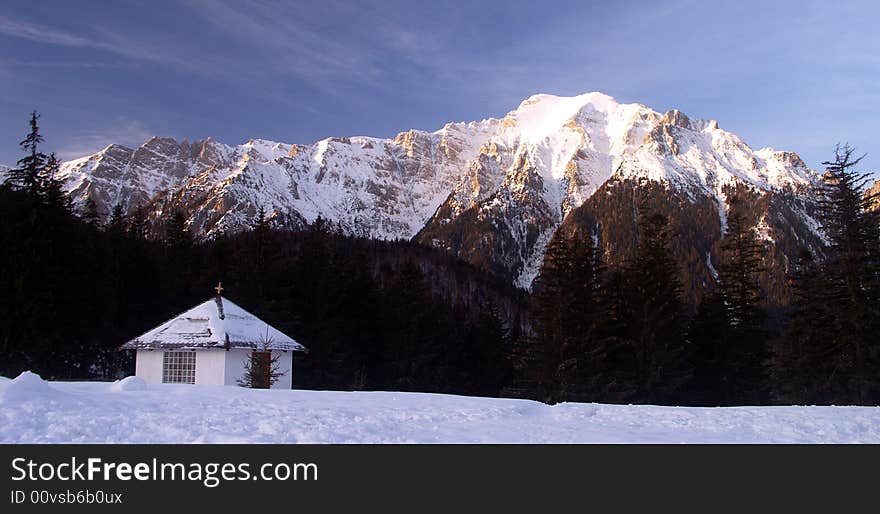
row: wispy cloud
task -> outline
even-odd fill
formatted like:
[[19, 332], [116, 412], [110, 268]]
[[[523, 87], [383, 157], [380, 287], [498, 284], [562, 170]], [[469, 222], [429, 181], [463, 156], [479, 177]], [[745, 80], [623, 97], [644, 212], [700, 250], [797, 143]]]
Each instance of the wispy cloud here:
[[64, 32], [33, 24], [14, 20], [8, 19], [0, 19], [0, 33], [9, 36], [17, 37], [48, 44], [67, 46], [83, 47], [94, 46], [94, 43], [82, 37]]
[[194, 18], [206, 23], [247, 49], [249, 59], [260, 65], [262, 71], [276, 77], [294, 77], [326, 93], [340, 93], [347, 86], [360, 86], [388, 92], [401, 90], [400, 76], [404, 74], [437, 75], [439, 70], [432, 73], [429, 69], [449, 63], [448, 53], [430, 32], [418, 32], [414, 28], [392, 18], [387, 14], [392, 8], [379, 8], [363, 3], [352, 3], [329, 0], [292, 8], [284, 3], [262, 0], [246, 3], [210, 0], [194, 0], [188, 3]]
[[10, 18], [0, 18], [0, 34], [46, 44], [68, 47], [96, 49], [129, 58], [161, 62], [171, 62], [180, 63], [176, 57], [153, 46], [124, 35], [104, 29], [94, 29], [87, 35], [76, 34], [53, 27], [49, 27]]
[[125, 118], [117, 118], [116, 120], [104, 127], [87, 131], [72, 133], [57, 151], [59, 158], [63, 160], [69, 160], [93, 154], [111, 144], [119, 144], [131, 147], [137, 147], [156, 134], [138, 121]]
[[297, 76], [315, 83], [324, 83], [323, 79], [342, 79], [380, 87], [379, 50], [371, 45], [357, 45], [332, 37], [329, 32], [310, 25], [308, 10], [302, 9], [292, 11], [279, 5], [262, 2], [250, 3], [244, 6], [236, 2], [196, 1], [191, 4], [195, 15], [236, 40], [252, 52], [251, 56], [269, 72]]
[[0, 69], [5, 68], [58, 68], [81, 69], [96, 69], [121, 66], [118, 64], [114, 64], [102, 62], [79, 62], [69, 61], [47, 60], [31, 60], [31, 61], [11, 59], [0, 59]]
[[[823, 2], [740, 2], [729, 8], [695, 0], [592, 2], [558, 0], [550, 7], [526, 0], [460, 2], [395, 0], [187, 0], [155, 6], [155, 2], [85, 0], [70, 6], [36, 2], [0, 8], [0, 104], [24, 112], [36, 106], [50, 114], [57, 109], [72, 127], [108, 120], [104, 129], [76, 133], [60, 143], [66, 158], [90, 153], [113, 141], [135, 146], [151, 133], [133, 118], [181, 135], [197, 133], [236, 140], [262, 134], [280, 139], [307, 141], [354, 132], [383, 136], [413, 126], [432, 130], [447, 121], [500, 116], [536, 91], [566, 95], [599, 89], [626, 102], [641, 102], [659, 110], [679, 108], [694, 116], [715, 118], [753, 145], [806, 150], [804, 157], [814, 163], [825, 157], [824, 140], [847, 139], [870, 152], [877, 153], [869, 121], [877, 118], [880, 39], [874, 36], [878, 7], [872, 3], [831, 5]], [[828, 30], [833, 21], [847, 30]], [[123, 112], [131, 119], [113, 118]]]

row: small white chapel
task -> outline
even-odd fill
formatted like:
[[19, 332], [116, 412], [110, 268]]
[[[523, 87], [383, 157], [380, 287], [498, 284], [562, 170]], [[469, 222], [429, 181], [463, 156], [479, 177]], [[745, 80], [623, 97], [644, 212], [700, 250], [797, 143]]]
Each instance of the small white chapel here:
[[277, 373], [272, 382], [259, 387], [270, 387], [274, 389], [291, 389], [293, 376], [293, 352], [307, 352], [306, 348], [290, 337], [220, 295], [223, 289], [219, 284], [215, 297], [186, 311], [122, 345], [121, 350], [136, 350], [136, 376], [151, 384], [176, 383], [215, 385], [238, 385], [250, 365], [266, 365], [270, 362], [276, 363]]

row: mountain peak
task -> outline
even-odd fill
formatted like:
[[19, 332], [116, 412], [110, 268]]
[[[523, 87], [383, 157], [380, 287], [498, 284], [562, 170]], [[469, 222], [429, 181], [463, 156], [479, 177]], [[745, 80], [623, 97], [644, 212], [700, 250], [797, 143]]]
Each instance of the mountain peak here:
[[564, 103], [583, 106], [587, 104], [592, 104], [596, 106], [616, 106], [618, 103], [615, 98], [602, 92], [595, 91], [583, 93], [573, 96], [564, 96], [547, 93], [536, 93], [521, 102], [517, 110], [525, 106], [540, 104], [555, 104]]
[[124, 145], [113, 143], [111, 143], [92, 155], [102, 154], [106, 154], [108, 153], [121, 151], [126, 152], [130, 152], [134, 150]]
[[544, 93], [540, 93], [533, 95], [521, 102], [519, 107], [507, 114], [522, 117], [527, 117], [532, 119], [541, 118], [547, 118], [570, 117], [589, 106], [596, 111], [608, 112], [614, 110], [619, 104], [614, 98], [606, 94], [598, 92], [592, 92], [571, 96], [561, 96]]

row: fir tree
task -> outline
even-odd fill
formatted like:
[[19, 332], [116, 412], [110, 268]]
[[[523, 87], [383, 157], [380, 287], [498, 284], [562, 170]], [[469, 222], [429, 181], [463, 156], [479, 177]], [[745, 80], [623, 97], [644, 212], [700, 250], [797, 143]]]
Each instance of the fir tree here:
[[566, 344], [562, 353], [562, 365], [559, 370], [560, 386], [559, 397], [566, 401], [587, 401], [591, 399], [594, 392], [591, 386], [591, 380], [596, 371], [598, 361], [594, 350], [597, 329], [602, 309], [601, 282], [604, 271], [604, 266], [597, 250], [592, 234], [576, 233], [569, 240], [571, 258], [569, 287], [571, 298], [566, 325]]
[[164, 227], [164, 248], [167, 282], [164, 284], [167, 296], [171, 301], [172, 305], [181, 306], [185, 305], [189, 296], [189, 289], [181, 286], [190, 283], [193, 277], [191, 273], [195, 255], [194, 239], [187, 225], [186, 217], [182, 211], [176, 209], [166, 221]]
[[121, 237], [128, 231], [128, 220], [123, 207], [119, 202], [113, 208], [106, 227], [107, 232], [117, 238]]
[[193, 244], [193, 238], [187, 224], [186, 216], [181, 210], [175, 210], [165, 224], [165, 234], [164, 241], [167, 247], [172, 250], [185, 250], [191, 248]]
[[727, 352], [729, 345], [743, 343], [730, 337], [730, 332], [732, 324], [728, 304], [720, 287], [716, 291], [704, 298], [691, 322], [689, 333], [693, 347], [691, 358], [694, 368], [693, 379], [688, 387], [689, 403], [714, 406], [730, 404], [731, 400], [725, 393], [731, 389], [729, 385], [730, 377], [729, 373], [731, 353]]
[[669, 231], [666, 217], [654, 211], [644, 201], [639, 210], [639, 244], [637, 257], [626, 269], [623, 277], [624, 283], [626, 309], [631, 317], [627, 321], [634, 354], [633, 387], [638, 402], [664, 402], [675, 401], [691, 375], [685, 329], [684, 307], [681, 297], [682, 288], [679, 277], [679, 271], [669, 246]]
[[513, 342], [509, 359], [513, 374], [511, 384], [504, 390], [504, 396], [519, 398], [528, 398], [552, 404], [558, 387], [555, 375], [556, 369], [556, 354], [545, 345], [545, 340], [532, 332], [527, 332], [519, 335]]
[[71, 199], [63, 190], [63, 181], [58, 178], [58, 174], [60, 171], [60, 164], [54, 152], [48, 157], [40, 177], [40, 190], [45, 205], [51, 213], [58, 217], [65, 217], [71, 214], [73, 210]]
[[569, 232], [563, 229], [556, 234], [548, 245], [541, 271], [535, 281], [532, 302], [535, 324], [534, 334], [521, 338], [516, 346], [517, 389], [531, 389], [536, 398], [549, 403], [560, 401], [581, 401], [590, 397], [590, 385], [594, 370], [589, 355], [596, 323], [600, 279], [603, 268], [591, 234], [584, 234], [579, 231]]
[[632, 321], [633, 317], [628, 300], [631, 293], [628, 289], [628, 280], [625, 280], [625, 270], [616, 266], [610, 272], [599, 290], [597, 321], [592, 343], [585, 357], [592, 361], [591, 376], [587, 386], [592, 396], [589, 400], [610, 403], [622, 403], [638, 399], [638, 386], [635, 342], [633, 338]]
[[[854, 170], [862, 158], [853, 158], [854, 150], [848, 146], [837, 146], [834, 160], [823, 163], [826, 167], [819, 193], [818, 217], [828, 243], [827, 258], [818, 265], [816, 277], [796, 276], [799, 285], [794, 317], [776, 357], [780, 367], [777, 373], [780, 383], [781, 394], [805, 394], [820, 401], [872, 404], [880, 400], [880, 315], [877, 308], [880, 303], [880, 212], [872, 208], [873, 197], [863, 193], [871, 177]], [[808, 373], [820, 388], [790, 389], [784, 382], [803, 383], [799, 373]], [[808, 317], [822, 314], [823, 323], [819, 326]], [[809, 369], [791, 366], [801, 358]], [[809, 331], [813, 331], [810, 337], [802, 338]]]
[[469, 353], [468, 357], [472, 361], [467, 365], [473, 374], [471, 378], [475, 381], [473, 393], [484, 396], [496, 396], [511, 378], [512, 371], [507, 358], [510, 351], [510, 329], [505, 323], [494, 303], [490, 301], [483, 301], [479, 307], [479, 314], [474, 326], [472, 342], [468, 346], [476, 350]]
[[774, 400], [787, 404], [803, 404], [832, 403], [836, 400], [831, 382], [834, 376], [835, 345], [833, 341], [837, 336], [833, 332], [836, 324], [829, 304], [825, 302], [826, 282], [821, 266], [808, 251], [804, 250], [790, 273], [790, 284], [793, 294], [793, 311], [788, 329], [774, 344], [771, 370]]
[[270, 271], [270, 259], [274, 250], [272, 243], [270, 221], [266, 214], [265, 208], [261, 206], [258, 210], [257, 215], [251, 224], [250, 236], [251, 242], [248, 246], [248, 252], [244, 260], [252, 265], [247, 269], [247, 274], [244, 284], [253, 289], [253, 294], [256, 299], [255, 306], [262, 311], [266, 311], [268, 307], [267, 289]]
[[285, 374], [281, 368], [281, 352], [274, 353], [269, 350], [265, 349], [267, 345], [263, 342], [260, 348], [251, 352], [244, 361], [243, 366], [243, 375], [237, 380], [237, 384], [242, 387], [264, 389], [269, 389]]
[[430, 344], [431, 340], [438, 334], [432, 333], [432, 326], [437, 314], [431, 307], [429, 290], [422, 270], [411, 260], [406, 260], [397, 272], [396, 278], [386, 293], [389, 306], [387, 323], [391, 328], [387, 342], [389, 351], [386, 357], [389, 361], [391, 379], [400, 390], [421, 390], [419, 386], [429, 379], [423, 366], [435, 358], [441, 349]]
[[22, 190], [34, 196], [38, 195], [40, 191], [41, 179], [48, 157], [43, 153], [39, 151], [39, 146], [44, 140], [39, 131], [38, 121], [39, 116], [35, 111], [31, 113], [30, 124], [30, 132], [19, 144], [26, 155], [17, 162], [17, 167], [9, 170], [6, 181], [14, 188]]
[[128, 222], [127, 230], [128, 234], [136, 240], [144, 240], [148, 238], [149, 228], [148, 213], [146, 208], [142, 205], [138, 204], [132, 213]]
[[94, 227], [98, 227], [100, 218], [98, 211], [96, 202], [92, 198], [88, 198], [85, 203], [82, 216], [83, 221], [90, 225]]
[[823, 230], [829, 241], [829, 257], [823, 270], [827, 280], [825, 297], [832, 309], [837, 327], [835, 369], [836, 386], [855, 402], [872, 403], [880, 399], [880, 334], [880, 275], [880, 211], [872, 209], [872, 199], [863, 194], [871, 175], [853, 170], [863, 157], [853, 158], [854, 149], [848, 146], [836, 149], [834, 161], [825, 161], [824, 186], [821, 190], [819, 214]]
[[764, 247], [759, 241], [755, 232], [748, 225], [738, 203], [737, 196], [732, 196], [728, 219], [728, 228], [721, 245], [721, 262], [719, 270], [719, 298], [713, 299], [708, 308], [719, 299], [724, 308], [723, 318], [718, 320], [723, 328], [723, 335], [715, 342], [718, 371], [720, 380], [720, 400], [726, 404], [760, 404], [766, 400], [766, 379], [764, 375], [765, 362], [768, 357], [767, 349], [766, 314], [763, 307], [764, 295], [759, 285], [758, 273], [763, 269]]
[[549, 403], [558, 402], [570, 384], [570, 378], [575, 372], [576, 361], [573, 355], [575, 343], [571, 327], [567, 324], [573, 321], [574, 299], [573, 269], [574, 259], [571, 242], [564, 234], [559, 234], [550, 241], [545, 252], [544, 262], [533, 286], [532, 307], [535, 323], [535, 335], [521, 342], [529, 346], [521, 348], [522, 352], [520, 372], [533, 390], [537, 399]]

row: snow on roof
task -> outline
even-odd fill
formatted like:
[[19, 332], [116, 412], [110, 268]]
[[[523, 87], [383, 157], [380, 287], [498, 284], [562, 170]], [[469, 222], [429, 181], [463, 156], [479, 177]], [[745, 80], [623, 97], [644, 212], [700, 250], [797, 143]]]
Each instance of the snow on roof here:
[[276, 350], [307, 351], [304, 347], [291, 338], [230, 301], [222, 297], [215, 297], [179, 315], [123, 345], [121, 349], [199, 348], [248, 348]]

